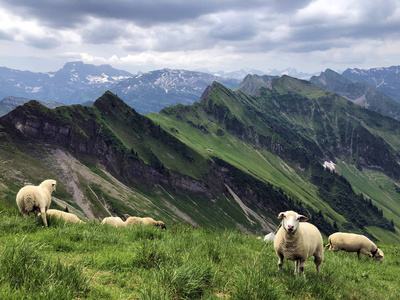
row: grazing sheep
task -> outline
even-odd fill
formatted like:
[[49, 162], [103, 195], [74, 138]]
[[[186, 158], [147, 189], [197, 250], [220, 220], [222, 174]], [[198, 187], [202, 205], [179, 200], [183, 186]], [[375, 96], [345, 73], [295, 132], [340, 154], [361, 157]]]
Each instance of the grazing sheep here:
[[48, 209], [46, 213], [47, 213], [48, 216], [54, 216], [65, 221], [65, 222], [72, 223], [85, 223], [76, 216], [75, 214], [62, 211], [54, 209]]
[[125, 226], [140, 224], [141, 223], [138, 217], [128, 217], [124, 223]]
[[288, 211], [279, 213], [278, 218], [283, 218], [282, 225], [275, 236], [274, 243], [274, 248], [279, 258], [278, 265], [279, 270], [282, 267], [284, 258], [295, 261], [295, 269], [294, 273], [297, 274], [300, 270], [304, 275], [304, 263], [309, 257], [314, 256], [314, 261], [318, 274], [320, 271], [320, 266], [323, 260], [323, 242], [322, 237], [317, 227], [309, 223], [301, 223], [298, 221], [307, 221], [308, 218], [293, 211]]
[[123, 227], [125, 225], [123, 220], [119, 217], [107, 217], [102, 220], [101, 224], [106, 224], [111, 225], [117, 227]]
[[153, 225], [159, 227], [163, 228], [161, 229], [166, 229], [164, 222], [160, 221], [156, 221], [152, 218], [148, 217], [143, 218], [139, 217], [129, 217], [125, 222], [125, 226], [134, 225], [134, 224]]
[[26, 186], [20, 189], [21, 190], [17, 193], [16, 200], [17, 205], [21, 213], [26, 217], [29, 217], [30, 212], [34, 212], [35, 220], [37, 220], [37, 216], [40, 211], [43, 222], [46, 227], [48, 226], [46, 218], [46, 212], [50, 206], [51, 202], [51, 196], [52, 192], [56, 190], [56, 181], [52, 179], [44, 180], [39, 186]]
[[325, 246], [325, 250], [329, 249], [334, 252], [338, 251], [343, 250], [347, 252], [357, 252], [357, 256], [359, 260], [360, 253], [364, 254], [370, 257], [375, 257], [381, 264], [383, 259], [384, 254], [370, 239], [363, 235], [348, 233], [337, 232], [329, 236], [328, 241], [330, 242]]

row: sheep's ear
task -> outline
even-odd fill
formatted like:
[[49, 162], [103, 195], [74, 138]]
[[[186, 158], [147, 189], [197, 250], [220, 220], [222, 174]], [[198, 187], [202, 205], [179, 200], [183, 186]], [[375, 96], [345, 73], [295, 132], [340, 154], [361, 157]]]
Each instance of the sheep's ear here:
[[286, 213], [282, 212], [280, 214], [279, 212], [278, 219], [281, 219], [284, 215]]
[[302, 215], [298, 215], [298, 220], [301, 221], [307, 221], [308, 219], [306, 216]]

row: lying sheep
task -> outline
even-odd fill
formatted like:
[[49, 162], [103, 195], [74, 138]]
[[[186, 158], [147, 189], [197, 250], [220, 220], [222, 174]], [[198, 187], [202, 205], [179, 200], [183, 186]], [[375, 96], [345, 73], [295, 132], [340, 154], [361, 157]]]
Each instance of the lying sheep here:
[[121, 227], [125, 226], [124, 221], [119, 217], [107, 217], [102, 220], [101, 224], [106, 224], [111, 225], [117, 227]]
[[43, 222], [46, 227], [48, 226], [46, 218], [46, 212], [50, 206], [51, 202], [51, 195], [56, 189], [56, 181], [52, 179], [44, 180], [39, 186], [26, 186], [20, 189], [21, 190], [17, 193], [16, 200], [17, 205], [20, 211], [24, 216], [29, 217], [30, 212], [34, 212], [35, 220], [37, 220], [37, 216], [40, 211]]
[[308, 218], [293, 211], [288, 211], [279, 213], [278, 218], [283, 218], [282, 225], [275, 236], [274, 243], [274, 248], [279, 258], [278, 265], [279, 270], [282, 267], [284, 258], [295, 261], [295, 269], [294, 273], [297, 274], [300, 270], [304, 275], [304, 263], [309, 257], [314, 256], [314, 261], [318, 274], [320, 271], [320, 266], [323, 260], [323, 242], [322, 237], [317, 227], [309, 223], [301, 223], [298, 221], [307, 221]]
[[160, 221], [156, 221], [152, 218], [148, 217], [143, 218], [139, 217], [128, 217], [125, 222], [125, 226], [134, 225], [134, 224], [153, 225], [159, 227], [163, 229], [166, 229], [164, 222]]
[[328, 241], [330, 242], [325, 246], [325, 250], [329, 249], [334, 252], [342, 250], [349, 252], [357, 252], [357, 256], [359, 260], [360, 253], [364, 254], [370, 257], [375, 257], [381, 264], [383, 259], [384, 254], [370, 239], [363, 235], [348, 233], [337, 232], [329, 236]]
[[47, 213], [48, 216], [53, 216], [63, 220], [64, 221], [70, 223], [85, 223], [76, 216], [75, 214], [58, 210], [54, 209], [48, 209], [46, 213]]

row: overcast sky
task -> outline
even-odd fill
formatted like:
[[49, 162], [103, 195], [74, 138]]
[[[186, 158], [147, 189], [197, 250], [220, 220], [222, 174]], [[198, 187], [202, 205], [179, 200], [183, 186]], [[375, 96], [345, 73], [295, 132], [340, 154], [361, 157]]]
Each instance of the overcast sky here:
[[212, 71], [233, 71], [245, 68], [253, 68], [264, 71], [275, 69], [282, 70], [288, 67], [310, 73], [324, 71], [327, 67], [340, 72], [349, 68], [387, 67], [400, 64], [400, 0], [309, 0], [169, 0], [1, 0], [0, 5], [0, 65], [8, 68], [41, 72], [57, 71], [67, 62], [78, 60], [95, 65], [109, 64], [116, 68], [132, 72], [147, 71], [168, 67], [192, 70], [206, 68]]

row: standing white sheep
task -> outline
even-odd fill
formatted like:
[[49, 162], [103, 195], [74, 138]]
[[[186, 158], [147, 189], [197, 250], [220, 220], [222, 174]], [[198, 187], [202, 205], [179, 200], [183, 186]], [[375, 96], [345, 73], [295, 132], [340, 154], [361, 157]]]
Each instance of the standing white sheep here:
[[58, 210], [54, 209], [48, 209], [46, 213], [49, 216], [53, 216], [58, 218], [66, 222], [71, 223], [85, 223], [76, 216], [75, 214]]
[[309, 223], [301, 223], [298, 221], [307, 221], [308, 218], [293, 211], [288, 211], [279, 213], [278, 218], [283, 218], [282, 225], [275, 236], [274, 243], [274, 248], [279, 258], [278, 265], [279, 270], [282, 267], [284, 258], [295, 261], [295, 275], [300, 271], [304, 274], [304, 263], [309, 257], [314, 256], [314, 261], [318, 274], [320, 271], [320, 266], [323, 260], [323, 242], [322, 237], [317, 227]]
[[125, 226], [124, 221], [119, 217], [107, 217], [102, 220], [101, 224], [106, 224], [111, 225], [117, 227], [121, 227]]
[[20, 211], [24, 216], [29, 217], [30, 212], [34, 212], [35, 220], [37, 220], [37, 216], [40, 211], [44, 225], [47, 227], [46, 212], [50, 206], [51, 202], [51, 196], [52, 192], [56, 190], [56, 181], [52, 179], [44, 180], [39, 186], [26, 186], [20, 189], [21, 190], [17, 193], [16, 200], [17, 205]]
[[364, 254], [370, 257], [375, 257], [378, 261], [382, 263], [383, 258], [384, 254], [370, 239], [363, 235], [348, 233], [337, 232], [329, 236], [328, 241], [330, 242], [325, 246], [325, 250], [328, 249], [332, 250], [334, 252], [338, 251], [343, 250], [347, 252], [357, 252], [357, 256], [359, 260], [360, 253]]

